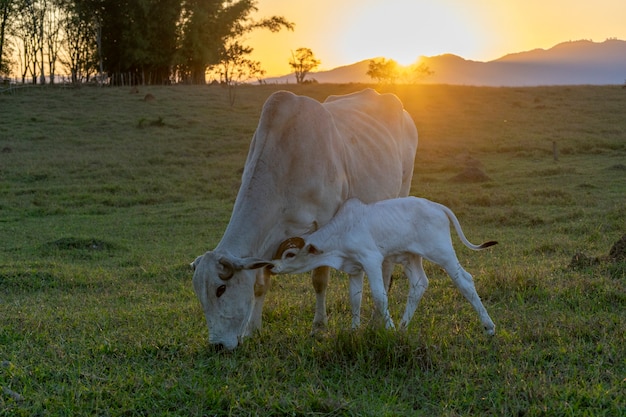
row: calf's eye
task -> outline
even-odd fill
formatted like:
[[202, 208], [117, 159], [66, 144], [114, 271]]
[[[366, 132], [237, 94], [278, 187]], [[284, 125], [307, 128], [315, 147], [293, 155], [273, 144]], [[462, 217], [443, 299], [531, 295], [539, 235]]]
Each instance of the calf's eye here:
[[217, 288], [216, 293], [216, 297], [218, 298], [222, 296], [226, 290], [226, 286], [225, 285], [221, 285]]

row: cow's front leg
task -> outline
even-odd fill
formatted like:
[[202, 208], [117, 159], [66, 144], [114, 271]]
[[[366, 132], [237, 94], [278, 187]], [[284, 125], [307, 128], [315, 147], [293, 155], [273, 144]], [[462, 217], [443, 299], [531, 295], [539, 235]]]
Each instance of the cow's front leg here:
[[312, 282], [316, 296], [316, 300], [315, 313], [313, 323], [312, 334], [322, 331], [326, 329], [328, 320], [326, 312], [326, 291], [328, 284], [330, 273], [330, 267], [320, 267], [312, 271]]
[[271, 276], [268, 269], [263, 268], [258, 270], [257, 269], [256, 280], [254, 286], [254, 294], [255, 296], [250, 317], [245, 331], [244, 336], [248, 337], [253, 335], [255, 331], [260, 331], [262, 327], [262, 312], [265, 296], [271, 285]]
[[357, 329], [360, 325], [360, 314], [362, 298], [363, 282], [364, 272], [362, 271], [356, 274], [350, 275], [350, 281], [349, 285], [350, 289], [350, 299], [352, 311], [352, 329]]

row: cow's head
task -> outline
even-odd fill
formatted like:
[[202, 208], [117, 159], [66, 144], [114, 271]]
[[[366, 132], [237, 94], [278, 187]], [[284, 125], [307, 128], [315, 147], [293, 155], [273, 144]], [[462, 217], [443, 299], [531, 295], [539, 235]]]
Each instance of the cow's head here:
[[307, 244], [303, 238], [299, 237], [292, 237], [282, 242], [277, 251], [272, 262], [271, 272], [276, 274], [285, 273], [298, 273], [307, 272], [320, 266], [320, 259], [316, 259], [318, 255], [322, 254], [321, 250], [311, 244]]
[[231, 350], [237, 347], [239, 343], [245, 335], [248, 323], [255, 301], [254, 289], [257, 275], [255, 270], [273, 264], [256, 258], [238, 258], [228, 254], [213, 252], [208, 252], [195, 259], [190, 266], [194, 269], [193, 282], [194, 290], [203, 307], [205, 317], [209, 330], [209, 343]]

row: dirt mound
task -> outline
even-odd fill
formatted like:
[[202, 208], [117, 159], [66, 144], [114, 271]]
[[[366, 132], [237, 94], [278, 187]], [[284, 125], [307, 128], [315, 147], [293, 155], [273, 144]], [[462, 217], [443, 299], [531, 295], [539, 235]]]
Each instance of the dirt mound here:
[[47, 246], [61, 250], [85, 250], [92, 251], [111, 250], [116, 249], [116, 245], [107, 241], [96, 239], [89, 239], [70, 237], [68, 238], [62, 238], [47, 244]]
[[574, 270], [578, 270], [582, 269], [599, 264], [601, 260], [597, 257], [589, 257], [584, 254], [580, 252], [575, 254], [574, 254], [570, 262], [569, 267]]
[[609, 252], [608, 256], [611, 261], [615, 262], [622, 261], [626, 261], [626, 233], [613, 245]]
[[613, 165], [608, 168], [609, 170], [622, 171], [626, 171], [626, 165], [624, 164], [617, 164]]
[[604, 261], [614, 263], [626, 261], [626, 234], [613, 244], [609, 252], [608, 256], [594, 257], [590, 257], [580, 252], [573, 255], [569, 265], [569, 268], [577, 270], [597, 265]]
[[453, 182], [472, 183], [489, 181], [492, 179], [485, 174], [483, 170], [476, 166], [469, 166], [468, 164], [462, 172], [455, 176], [449, 180]]

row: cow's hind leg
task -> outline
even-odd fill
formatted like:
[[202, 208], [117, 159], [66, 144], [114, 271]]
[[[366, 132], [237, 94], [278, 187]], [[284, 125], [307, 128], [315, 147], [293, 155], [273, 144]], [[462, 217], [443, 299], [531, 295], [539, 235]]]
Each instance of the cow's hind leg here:
[[315, 313], [313, 323], [312, 334], [322, 331], [326, 329], [328, 320], [326, 312], [326, 291], [328, 284], [330, 273], [330, 267], [320, 267], [312, 271], [312, 284], [314, 288], [316, 296], [316, 302]]
[[489, 315], [481, 301], [479, 296], [475, 288], [472, 276], [461, 266], [454, 254], [454, 259], [442, 265], [446, 271], [451, 277], [463, 295], [471, 304], [477, 313], [486, 333], [490, 335], [495, 335], [495, 325]]
[[389, 293], [392, 283], [392, 275], [395, 264], [390, 260], [385, 259], [383, 262], [382, 266], [383, 280], [384, 280], [385, 290]]
[[410, 322], [422, 297], [428, 286], [428, 279], [423, 268], [422, 256], [417, 255], [411, 255], [404, 264], [404, 271], [409, 283], [409, 290], [405, 312], [400, 325], [400, 329], [406, 329]]
[[360, 325], [360, 314], [362, 297], [363, 289], [363, 281], [364, 273], [362, 270], [361, 272], [350, 276], [350, 281], [349, 285], [350, 289], [350, 298], [352, 313], [352, 329], [357, 329]]

